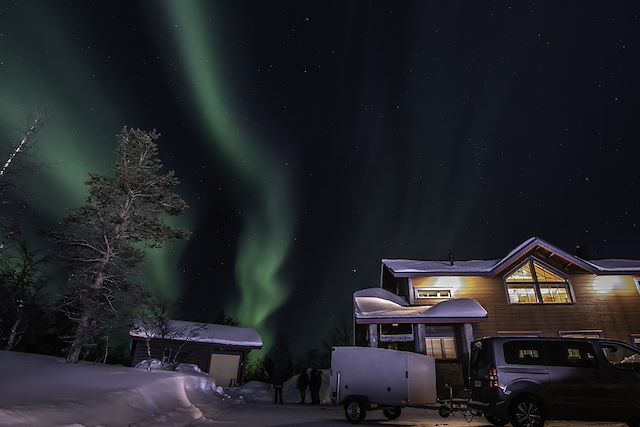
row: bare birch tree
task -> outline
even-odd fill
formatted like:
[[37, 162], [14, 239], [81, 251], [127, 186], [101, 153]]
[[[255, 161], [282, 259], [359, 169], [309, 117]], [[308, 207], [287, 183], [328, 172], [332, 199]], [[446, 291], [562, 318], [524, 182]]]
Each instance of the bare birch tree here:
[[34, 139], [40, 128], [42, 124], [44, 113], [44, 109], [40, 109], [36, 114], [31, 124], [25, 132], [21, 140], [10, 153], [7, 159], [4, 164], [0, 170], [0, 180], [4, 177], [12, 163], [18, 154], [24, 151], [25, 147]]

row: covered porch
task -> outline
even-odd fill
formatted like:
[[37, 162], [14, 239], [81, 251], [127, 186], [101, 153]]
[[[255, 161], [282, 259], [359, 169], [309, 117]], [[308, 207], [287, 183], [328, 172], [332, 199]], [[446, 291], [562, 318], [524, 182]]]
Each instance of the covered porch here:
[[444, 384], [463, 386], [468, 376], [468, 367], [471, 344], [474, 338], [473, 325], [487, 319], [487, 311], [474, 299], [450, 299], [431, 306], [410, 306], [404, 298], [381, 288], [370, 288], [354, 292], [354, 318], [356, 334], [356, 345], [365, 345], [373, 347], [382, 347], [431, 355], [436, 359], [439, 389], [439, 393], [443, 392]]

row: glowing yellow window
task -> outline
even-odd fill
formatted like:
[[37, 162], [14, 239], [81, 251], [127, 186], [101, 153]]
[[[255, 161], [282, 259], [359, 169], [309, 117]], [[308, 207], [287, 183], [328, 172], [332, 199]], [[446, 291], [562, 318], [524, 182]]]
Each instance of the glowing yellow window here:
[[560, 304], [572, 302], [568, 279], [562, 276], [533, 258], [530, 258], [505, 277], [505, 281], [510, 303], [519, 304], [534, 304], [538, 303], [551, 304]]
[[457, 359], [457, 353], [456, 349], [455, 338], [443, 337], [426, 337], [426, 354], [431, 356], [437, 359]]

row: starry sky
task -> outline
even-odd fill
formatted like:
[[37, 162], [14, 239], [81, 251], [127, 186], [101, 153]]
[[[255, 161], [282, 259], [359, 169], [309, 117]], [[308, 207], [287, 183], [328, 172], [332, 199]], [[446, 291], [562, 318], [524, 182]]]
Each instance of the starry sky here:
[[191, 208], [174, 223], [193, 230], [192, 239], [150, 252], [142, 276], [151, 287], [176, 303], [176, 317], [210, 322], [222, 308], [247, 326], [258, 327], [267, 343], [284, 333], [299, 351], [318, 345], [333, 325], [351, 322], [351, 294], [358, 289], [379, 285], [380, 258], [447, 259], [450, 251], [459, 259], [493, 259], [502, 257], [523, 240], [535, 235], [571, 252], [577, 244], [587, 245], [595, 258], [639, 258], [640, 201], [637, 169], [640, 99], [640, 6], [634, 2], [416, 1], [398, 2], [284, 1], [175, 1], [79, 2], [0, 1], [0, 146], [5, 151], [18, 142], [34, 108], [47, 107], [47, 122], [33, 151], [46, 167], [24, 178], [16, 188], [44, 221], [55, 222], [84, 201], [87, 173], [110, 171], [116, 134], [123, 125], [160, 130], [160, 156], [182, 181], [179, 191]]

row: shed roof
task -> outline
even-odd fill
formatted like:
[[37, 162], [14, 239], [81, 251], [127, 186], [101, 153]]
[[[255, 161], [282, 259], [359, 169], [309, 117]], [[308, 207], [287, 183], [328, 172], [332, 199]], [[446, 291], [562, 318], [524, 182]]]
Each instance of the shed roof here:
[[[193, 322], [189, 321], [175, 320], [168, 320], [166, 329], [170, 332], [165, 334], [164, 338], [174, 340], [216, 344], [224, 346], [238, 347], [258, 349], [263, 345], [262, 339], [258, 332], [252, 328], [225, 325]], [[130, 335], [134, 337], [147, 338], [162, 338], [159, 328], [152, 328], [145, 326], [143, 322], [138, 322], [135, 327], [130, 330]]]

